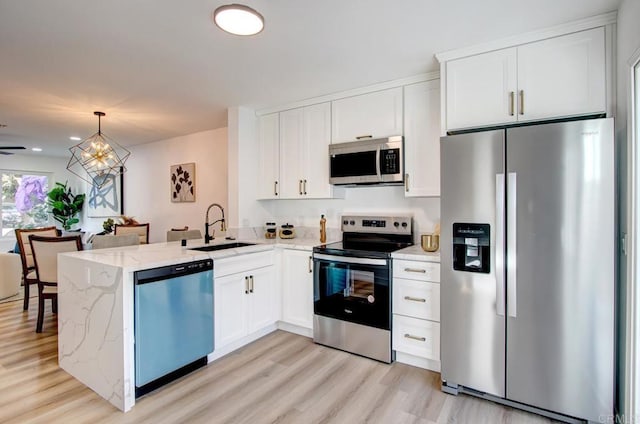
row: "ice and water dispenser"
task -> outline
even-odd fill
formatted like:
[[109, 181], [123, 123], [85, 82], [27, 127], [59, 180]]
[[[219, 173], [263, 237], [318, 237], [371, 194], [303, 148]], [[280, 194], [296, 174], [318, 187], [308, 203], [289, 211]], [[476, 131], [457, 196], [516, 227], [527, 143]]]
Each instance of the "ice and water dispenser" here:
[[490, 224], [461, 223], [453, 223], [453, 266], [454, 270], [482, 273], [490, 273]]

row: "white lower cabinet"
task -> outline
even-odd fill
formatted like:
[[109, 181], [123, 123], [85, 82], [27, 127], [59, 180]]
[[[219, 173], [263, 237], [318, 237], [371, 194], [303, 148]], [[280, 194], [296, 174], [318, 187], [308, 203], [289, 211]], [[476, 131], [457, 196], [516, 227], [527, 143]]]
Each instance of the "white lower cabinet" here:
[[396, 361], [402, 362], [440, 372], [440, 303], [439, 264], [423, 261], [414, 261], [393, 259], [393, 268], [392, 313], [393, 311], [392, 347], [396, 352]]
[[283, 249], [282, 254], [282, 321], [289, 324], [308, 329], [313, 329], [313, 273], [312, 252], [299, 250]]
[[[276, 301], [275, 297], [277, 293], [275, 270], [273, 263], [273, 252], [265, 252], [231, 258], [227, 263], [220, 261], [220, 271], [215, 270], [214, 285], [214, 337], [216, 350], [228, 345], [248, 335], [275, 323], [277, 319]], [[218, 261], [216, 261], [214, 267], [218, 267]]]

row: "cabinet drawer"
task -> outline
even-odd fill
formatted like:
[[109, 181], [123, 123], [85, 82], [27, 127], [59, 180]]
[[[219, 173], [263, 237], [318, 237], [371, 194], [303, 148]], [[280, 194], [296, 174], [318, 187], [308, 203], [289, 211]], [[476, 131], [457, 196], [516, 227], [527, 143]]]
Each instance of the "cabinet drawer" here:
[[438, 263], [413, 261], [394, 259], [393, 262], [393, 274], [394, 278], [400, 278], [423, 281], [427, 281], [439, 283], [440, 281], [440, 264]]
[[436, 283], [423, 282], [411, 280], [393, 278], [393, 313], [411, 317], [436, 321], [440, 321], [440, 285]]
[[440, 324], [430, 321], [400, 316], [394, 314], [393, 319], [393, 349], [419, 357], [439, 361], [440, 359]]
[[275, 264], [274, 261], [273, 251], [264, 251], [266, 252], [253, 253], [214, 260], [214, 278], [247, 271]]

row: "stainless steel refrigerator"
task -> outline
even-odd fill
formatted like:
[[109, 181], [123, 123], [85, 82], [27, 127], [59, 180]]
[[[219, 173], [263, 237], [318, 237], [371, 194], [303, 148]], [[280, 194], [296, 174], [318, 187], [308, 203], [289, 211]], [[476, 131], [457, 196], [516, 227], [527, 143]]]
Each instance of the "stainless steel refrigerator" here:
[[614, 154], [613, 119], [592, 119], [512, 128], [450, 136], [441, 138], [441, 221], [441, 372], [444, 392], [455, 394], [465, 392], [538, 412], [551, 412], [597, 422], [613, 414], [614, 378], [615, 231]]

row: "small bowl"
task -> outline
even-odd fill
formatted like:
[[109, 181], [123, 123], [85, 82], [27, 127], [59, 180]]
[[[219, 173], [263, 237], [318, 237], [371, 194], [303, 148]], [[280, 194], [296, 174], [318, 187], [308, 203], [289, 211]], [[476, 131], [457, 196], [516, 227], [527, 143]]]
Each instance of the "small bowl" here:
[[421, 246], [424, 251], [431, 252], [436, 252], [439, 248], [439, 235], [425, 234], [421, 236]]

